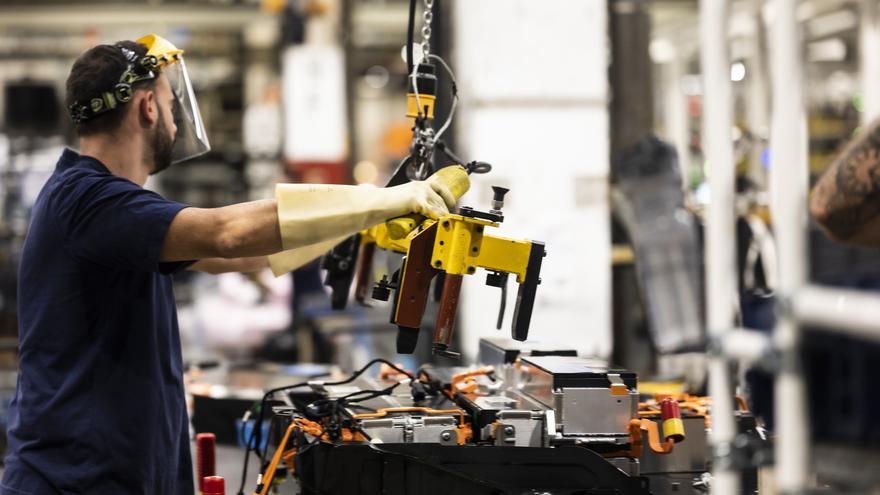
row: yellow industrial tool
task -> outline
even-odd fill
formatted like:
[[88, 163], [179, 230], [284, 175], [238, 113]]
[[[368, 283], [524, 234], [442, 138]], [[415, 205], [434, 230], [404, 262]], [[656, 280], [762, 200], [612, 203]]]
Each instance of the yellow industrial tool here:
[[[374, 299], [387, 300], [394, 293], [391, 321], [399, 327], [397, 350], [400, 354], [414, 352], [433, 279], [442, 273], [442, 291], [433, 340], [433, 353], [453, 357], [459, 356], [449, 350], [464, 275], [474, 274], [479, 267], [488, 270], [486, 284], [501, 288], [502, 296], [497, 327], [501, 328], [506, 301], [507, 277], [514, 273], [519, 285], [511, 335], [518, 340], [526, 340], [545, 250], [542, 242], [510, 239], [483, 232], [487, 227], [496, 228], [503, 220], [501, 210], [507, 188], [494, 187], [493, 208], [487, 213], [463, 207], [458, 211], [435, 220], [409, 215], [393, 219], [345, 240], [326, 255], [321, 266], [328, 271], [324, 283], [332, 289], [331, 304], [334, 309], [344, 309], [352, 281], [356, 281], [355, 298], [365, 304], [371, 284], [372, 258], [376, 247], [405, 254], [403, 266], [389, 278], [384, 276], [371, 291]], [[407, 116], [413, 120], [413, 136], [409, 154], [400, 164], [386, 186], [391, 187], [413, 180], [425, 180], [433, 173], [462, 176], [460, 182], [446, 180], [457, 199], [467, 191], [468, 182], [466, 174], [490, 172], [492, 165], [476, 161], [465, 164], [440, 138], [451, 123], [458, 99], [457, 83], [449, 65], [438, 55], [429, 52], [427, 39], [423, 42], [421, 59], [417, 61], [413, 58], [412, 27], [410, 23], [407, 45]], [[432, 126], [439, 92], [437, 72], [442, 67], [449, 80], [451, 103], [445, 121], [436, 132]], [[459, 165], [438, 167], [438, 159], [442, 156]]]
[[393, 290], [395, 295], [391, 319], [398, 327], [397, 352], [410, 354], [414, 351], [430, 291], [431, 281], [439, 274], [443, 274], [443, 284], [439, 310], [433, 337], [433, 353], [450, 357], [458, 357], [457, 353], [450, 351], [456, 314], [464, 275], [473, 275], [479, 267], [488, 271], [486, 283], [502, 289], [502, 306], [499, 318], [499, 329], [503, 315], [508, 274], [515, 274], [519, 287], [512, 326], [512, 338], [523, 341], [527, 338], [543, 258], [546, 253], [542, 242], [507, 238], [487, 233], [486, 228], [497, 228], [504, 219], [501, 210], [507, 189], [494, 187], [493, 209], [485, 213], [464, 206], [456, 213], [446, 215], [436, 220], [425, 219], [403, 237], [398, 236], [402, 226], [391, 220], [361, 233], [362, 255], [357, 277], [356, 296], [364, 300], [370, 280], [372, 250], [376, 247], [405, 254], [402, 268], [389, 279], [385, 277], [377, 283], [372, 292], [373, 299], [388, 300]]

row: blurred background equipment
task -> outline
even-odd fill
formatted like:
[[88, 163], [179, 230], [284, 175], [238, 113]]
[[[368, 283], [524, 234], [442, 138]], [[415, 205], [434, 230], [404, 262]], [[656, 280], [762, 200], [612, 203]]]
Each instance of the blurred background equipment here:
[[[459, 256], [437, 251], [458, 244], [439, 234], [413, 252], [419, 218], [401, 218], [363, 233], [289, 275], [180, 273], [175, 280], [194, 441], [211, 432], [216, 438], [215, 469], [193, 467], [206, 494], [227, 480], [237, 486], [245, 454], [248, 474], [241, 483], [251, 494], [257, 474], [276, 467], [257, 490], [285, 493], [694, 493], [877, 493], [880, 456], [872, 364], [878, 360], [876, 302], [866, 298], [880, 287], [880, 254], [831, 242], [806, 216], [806, 189], [847, 142], [880, 116], [880, 11], [874, 0], [760, 1], [490, 0], [5, 0], [0, 9], [0, 423], [17, 378], [17, 270], [32, 205], [63, 148], [77, 143], [63, 103], [64, 82], [75, 57], [93, 45], [138, 37], [148, 27], [184, 49], [212, 151], [151, 178], [147, 186], [171, 199], [206, 208], [271, 197], [276, 182], [339, 183], [379, 187], [422, 178], [450, 164], [494, 169], [473, 176], [453, 222], [477, 244], [478, 256]], [[505, 301], [509, 272], [522, 279], [522, 302]], [[487, 267], [486, 283], [461, 283], [458, 276]], [[475, 230], [499, 224], [516, 239]], [[389, 235], [392, 230], [412, 235], [405, 243]]]

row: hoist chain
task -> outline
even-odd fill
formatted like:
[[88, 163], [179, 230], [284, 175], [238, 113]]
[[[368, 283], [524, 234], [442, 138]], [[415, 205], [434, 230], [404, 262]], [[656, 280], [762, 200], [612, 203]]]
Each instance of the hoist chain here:
[[433, 18], [433, 10], [434, 0], [424, 0], [424, 8], [422, 34], [423, 40], [421, 44], [423, 60], [427, 60], [430, 53], [430, 41], [432, 33], [431, 25]]

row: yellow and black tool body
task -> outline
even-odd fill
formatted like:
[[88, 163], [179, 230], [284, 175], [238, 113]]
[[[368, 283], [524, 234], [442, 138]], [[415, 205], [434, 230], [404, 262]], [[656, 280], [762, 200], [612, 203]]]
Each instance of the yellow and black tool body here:
[[[497, 188], [494, 208], [489, 212], [481, 212], [463, 206], [457, 214], [448, 214], [436, 220], [426, 219], [403, 239], [395, 239], [390, 235], [388, 222], [361, 233], [362, 243], [405, 254], [403, 264], [399, 272], [389, 280], [385, 277], [376, 284], [372, 294], [375, 299], [387, 300], [394, 291], [391, 322], [398, 326], [397, 352], [412, 353], [416, 345], [433, 278], [443, 272], [443, 283], [439, 309], [433, 336], [433, 352], [453, 358], [459, 355], [450, 350], [463, 277], [474, 274], [480, 268], [489, 271], [486, 284], [505, 289], [509, 274], [515, 274], [519, 287], [512, 325], [512, 338], [521, 341], [527, 339], [543, 259], [546, 254], [543, 242], [513, 239], [487, 233], [485, 228], [498, 228], [503, 218], [500, 209], [506, 189]], [[359, 287], [356, 293], [366, 293], [365, 288]]]
[[[482, 212], [463, 207], [457, 214], [446, 215], [437, 220], [427, 219], [413, 214], [395, 218], [352, 237], [336, 246], [324, 259], [325, 284], [332, 288], [333, 309], [345, 309], [351, 282], [355, 282], [355, 299], [365, 305], [370, 291], [374, 299], [387, 300], [394, 294], [391, 322], [399, 327], [397, 347], [399, 353], [412, 353], [415, 349], [432, 282], [437, 275], [442, 274], [442, 291], [438, 318], [435, 326], [433, 351], [439, 355], [458, 356], [449, 350], [463, 278], [481, 268], [489, 271], [486, 283], [502, 289], [502, 303], [497, 326], [501, 328], [506, 298], [507, 277], [514, 273], [520, 285], [513, 320], [512, 337], [520, 341], [527, 338], [543, 258], [545, 254], [543, 242], [510, 239], [483, 233], [486, 227], [498, 227], [503, 220], [501, 209], [506, 188], [495, 187], [492, 211]], [[415, 63], [408, 41], [407, 102], [407, 117], [412, 119], [412, 141], [409, 154], [400, 164], [386, 185], [391, 187], [415, 180], [425, 180], [433, 173], [445, 175], [444, 180], [457, 200], [467, 191], [470, 183], [467, 175], [488, 173], [492, 167], [488, 163], [475, 161], [466, 164], [440, 138], [451, 121], [458, 98], [457, 87], [452, 71], [442, 58], [424, 52], [421, 62]], [[405, 255], [402, 268], [389, 277], [385, 276], [372, 288], [372, 260], [376, 247]], [[439, 92], [437, 70], [442, 67], [449, 79], [452, 102], [445, 122], [436, 132], [433, 127], [435, 105]], [[452, 161], [453, 165], [438, 166], [440, 157]]]

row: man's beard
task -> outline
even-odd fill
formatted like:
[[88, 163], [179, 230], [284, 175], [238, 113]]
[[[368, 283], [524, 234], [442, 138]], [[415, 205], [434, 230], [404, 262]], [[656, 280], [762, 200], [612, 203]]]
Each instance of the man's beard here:
[[154, 167], [149, 175], [154, 175], [168, 168], [172, 163], [172, 154], [175, 142], [175, 137], [169, 135], [162, 110], [160, 108], [159, 113], [159, 122], [156, 128], [152, 141], [152, 147], [154, 163]]

